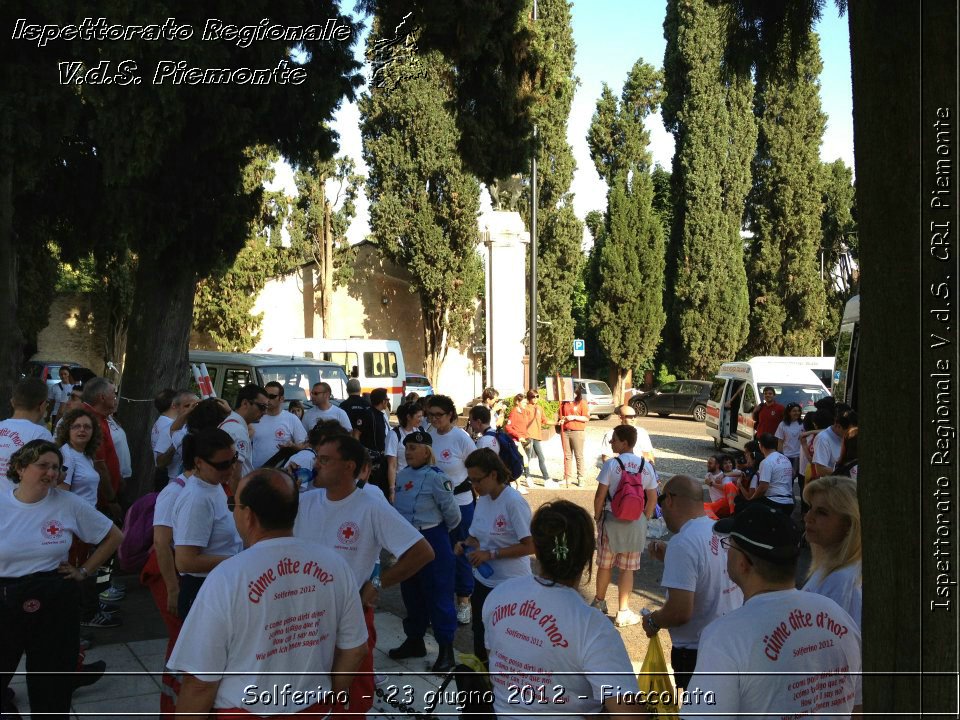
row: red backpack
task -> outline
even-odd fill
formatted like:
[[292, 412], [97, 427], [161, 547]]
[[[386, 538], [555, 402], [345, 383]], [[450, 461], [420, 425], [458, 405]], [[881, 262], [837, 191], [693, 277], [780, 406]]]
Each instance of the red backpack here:
[[636, 521], [644, 514], [645, 504], [645, 490], [642, 485], [642, 475], [646, 459], [641, 459], [641, 464], [639, 469], [636, 473], [628, 472], [619, 457], [615, 457], [621, 468], [621, 475], [617, 490], [612, 497], [608, 496], [611, 502], [612, 512], [615, 518], [625, 521]]

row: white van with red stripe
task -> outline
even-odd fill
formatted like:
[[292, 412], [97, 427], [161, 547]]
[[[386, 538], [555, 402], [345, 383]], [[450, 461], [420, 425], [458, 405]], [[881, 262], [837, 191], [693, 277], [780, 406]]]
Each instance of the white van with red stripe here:
[[363, 394], [368, 394], [375, 388], [382, 387], [388, 390], [392, 410], [398, 407], [406, 393], [406, 372], [402, 350], [398, 340], [351, 338], [340, 339], [322, 338], [295, 338], [282, 342], [273, 342], [270, 347], [260, 347], [257, 351], [292, 355], [334, 362], [340, 365], [349, 377], [355, 377], [360, 380]]
[[789, 357], [756, 357], [744, 362], [732, 362], [723, 364], [717, 374], [708, 398], [705, 422], [706, 434], [714, 439], [714, 446], [719, 450], [725, 445], [740, 449], [754, 437], [753, 409], [763, 399], [762, 392], [764, 387], [773, 387], [776, 392], [776, 401], [783, 405], [797, 401], [804, 413], [812, 409], [815, 402], [830, 393], [806, 362], [807, 358], [797, 358], [795, 363]]

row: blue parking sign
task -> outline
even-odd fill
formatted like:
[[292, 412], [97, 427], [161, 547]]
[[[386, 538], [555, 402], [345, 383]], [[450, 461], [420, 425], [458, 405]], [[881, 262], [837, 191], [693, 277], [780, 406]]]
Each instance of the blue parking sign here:
[[585, 354], [585, 341], [582, 339], [574, 339], [573, 344], [573, 353], [574, 357], [583, 357]]

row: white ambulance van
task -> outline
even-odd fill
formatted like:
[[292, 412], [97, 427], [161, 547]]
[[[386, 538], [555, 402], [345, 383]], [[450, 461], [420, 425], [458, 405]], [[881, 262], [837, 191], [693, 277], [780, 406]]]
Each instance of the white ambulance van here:
[[835, 363], [835, 357], [829, 357], [812, 356], [800, 357], [761, 356], [756, 356], [751, 361], [764, 361], [802, 367], [809, 367], [829, 391], [832, 387]]
[[830, 393], [813, 371], [803, 363], [790, 363], [791, 358], [756, 357], [744, 362], [732, 362], [722, 365], [714, 381], [707, 404], [705, 423], [707, 435], [713, 438], [715, 447], [720, 450], [724, 445], [742, 450], [747, 442], [753, 439], [754, 427], [752, 412], [756, 405], [762, 401], [762, 390], [769, 385], [775, 389], [777, 402], [784, 406], [792, 402], [799, 403], [804, 413], [812, 410], [815, 402]]
[[281, 353], [333, 362], [341, 366], [348, 377], [359, 378], [364, 396], [378, 387], [386, 388], [389, 394], [391, 409], [396, 410], [406, 393], [406, 372], [402, 350], [398, 340], [350, 338], [341, 339], [321, 338], [295, 338], [286, 341], [274, 342], [268, 347], [259, 348], [262, 352]]

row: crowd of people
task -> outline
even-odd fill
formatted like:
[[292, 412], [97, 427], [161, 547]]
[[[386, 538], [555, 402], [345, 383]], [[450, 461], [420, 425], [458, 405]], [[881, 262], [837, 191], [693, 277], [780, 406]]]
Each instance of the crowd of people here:
[[[536, 391], [516, 396], [508, 413], [495, 390], [487, 389], [462, 428], [455, 403], [444, 395], [405, 399], [393, 427], [385, 389], [365, 395], [352, 377], [343, 403], [334, 404], [326, 382], [311, 387], [312, 407], [288, 408], [281, 383], [244, 386], [231, 404], [184, 390], [163, 390], [154, 401], [158, 416], [151, 434], [157, 492], [132, 506], [121, 534], [121, 501], [130, 463], [125, 437], [114, 419], [117, 395], [111, 382], [97, 377], [50, 391], [42, 380], [24, 379], [13, 392], [14, 417], [0, 423], [0, 579], [2, 626], [13, 629], [0, 656], [4, 718], [17, 712], [9, 681], [24, 654], [31, 710], [66, 718], [73, 690], [98, 678], [104, 667], [84, 668], [79, 628], [116, 627], [124, 588], [97, 576], [121, 548], [147, 543], [139, 580], [148, 587], [168, 633], [160, 712], [218, 716], [304, 712], [362, 716], [372, 707], [375, 687], [376, 608], [381, 589], [399, 585], [405, 609], [404, 640], [388, 654], [395, 659], [426, 657], [426, 630], [431, 629], [440, 649], [431, 670], [446, 674], [457, 665], [453, 645], [458, 626], [471, 626], [474, 654], [491, 671], [494, 713], [508, 718], [554, 705], [564, 713], [623, 715], [645, 711], [632, 664], [617, 628], [641, 624], [649, 638], [666, 629], [671, 635], [671, 663], [677, 688], [712, 692], [711, 712], [769, 711], [784, 714], [860, 706], [860, 527], [856, 496], [856, 416], [848, 407], [826, 404], [806, 416], [767, 397], [756, 418], [757, 438], [740, 457], [714, 456], [703, 482], [684, 475], [660, 478], [651, 439], [624, 405], [599, 457], [592, 515], [566, 499], [548, 502], [533, 513], [526, 497], [535, 456], [546, 488], [561, 487], [548, 473], [541, 446], [548, 423]], [[589, 413], [580, 397], [560, 406], [559, 422], [565, 457], [565, 485], [585, 482], [584, 427]], [[664, 605], [640, 615], [629, 606], [642, 552], [663, 563]], [[805, 541], [812, 551], [811, 570], [797, 591], [797, 564]], [[672, 537], [647, 542], [648, 522], [660, 514]], [[595, 594], [590, 603], [577, 591], [596, 563]], [[301, 690], [289, 697], [248, 692], [287, 684]], [[608, 612], [606, 593], [618, 570], [616, 611]], [[138, 520], [149, 508], [153, 532], [138, 537]], [[800, 479], [801, 523], [794, 521], [794, 481]], [[796, 678], [832, 673], [821, 688]], [[533, 700], [517, 690], [533, 686]]]

